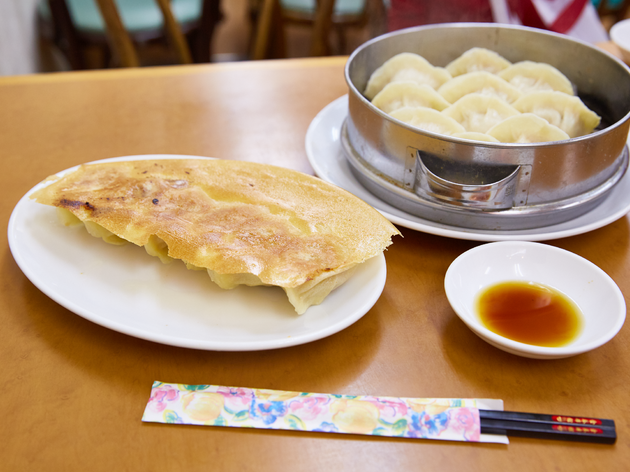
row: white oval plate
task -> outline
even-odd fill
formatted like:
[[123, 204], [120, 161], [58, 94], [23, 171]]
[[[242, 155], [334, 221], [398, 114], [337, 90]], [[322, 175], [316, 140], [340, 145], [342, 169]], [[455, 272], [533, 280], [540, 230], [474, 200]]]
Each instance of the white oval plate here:
[[[467, 251], [454, 260], [447, 271], [445, 278], [445, 289], [448, 300], [455, 312], [470, 329], [487, 342], [502, 350], [521, 356], [540, 359], [553, 359], [573, 356], [597, 348], [612, 339], [622, 327], [626, 317], [626, 305], [621, 291], [612, 279], [601, 269], [589, 261], [571, 252], [545, 244], [515, 241], [485, 244]], [[517, 342], [503, 337], [482, 326], [474, 308], [477, 295], [483, 288], [505, 281], [529, 281], [549, 286], [561, 292], [575, 302], [583, 314], [584, 325], [582, 331], [574, 341], [564, 347], [542, 347]]]
[[522, 230], [483, 230], [471, 229], [430, 221], [403, 211], [389, 204], [372, 194], [359, 183], [352, 172], [342, 150], [340, 139], [341, 127], [348, 112], [348, 97], [345, 95], [327, 105], [312, 121], [307, 132], [305, 143], [307, 156], [317, 175], [322, 179], [341, 187], [357, 196], [371, 205], [393, 223], [411, 229], [427, 233], [458, 239], [481, 241], [501, 241], [518, 240], [541, 241], [561, 238], [581, 234], [600, 228], [617, 220], [630, 211], [630, 172], [627, 172], [605, 200], [593, 210], [570, 221], [545, 227]]
[[[190, 271], [179, 261], [164, 266], [157, 258], [148, 256], [144, 249], [133, 245], [113, 246], [89, 235], [82, 227], [68, 228], [58, 223], [55, 209], [32, 201], [27, 197], [43, 184], [38, 184], [19, 201], [12, 213], [8, 229], [9, 246], [18, 265], [35, 286], [52, 299], [69, 310], [93, 322], [119, 332], [159, 343], [196, 349], [238, 351], [261, 350], [293, 346], [324, 338], [347, 327], [365, 315], [376, 302], [383, 290], [386, 278], [385, 257], [380, 255], [361, 265], [351, 279], [329, 295], [321, 305], [311, 307], [302, 315], [297, 315], [282, 289], [275, 287], [238, 287], [232, 290], [222, 290], [202, 271]], [[138, 159], [201, 158], [195, 156], [148, 155], [122, 157], [98, 162]]]

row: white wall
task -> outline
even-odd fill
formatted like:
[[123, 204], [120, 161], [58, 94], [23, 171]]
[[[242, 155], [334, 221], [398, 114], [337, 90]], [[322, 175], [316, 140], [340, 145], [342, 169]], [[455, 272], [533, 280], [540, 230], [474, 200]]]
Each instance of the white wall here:
[[36, 10], [37, 0], [0, 0], [0, 75], [14, 75], [35, 73], [39, 71], [38, 44], [36, 24]]

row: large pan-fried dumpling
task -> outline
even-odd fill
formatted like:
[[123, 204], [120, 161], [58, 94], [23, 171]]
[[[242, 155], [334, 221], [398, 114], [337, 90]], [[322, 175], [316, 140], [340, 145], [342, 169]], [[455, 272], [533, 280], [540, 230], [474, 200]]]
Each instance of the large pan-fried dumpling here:
[[426, 107], [441, 111], [450, 106], [446, 100], [432, 88], [427, 85], [420, 85], [414, 82], [394, 82], [385, 86], [372, 100], [372, 104], [386, 113], [390, 113], [395, 110], [405, 107]]
[[314, 177], [291, 170], [252, 162], [203, 159], [166, 159], [100, 163], [81, 166], [60, 178], [56, 175], [48, 179], [49, 183], [30, 196], [38, 202], [62, 209], [70, 216], [85, 223], [90, 233], [115, 244], [126, 241], [145, 247], [149, 254], [157, 256], [164, 262], [179, 258], [191, 269], [207, 269], [211, 279], [223, 288], [233, 288], [236, 284], [281, 286], [298, 313], [302, 313], [311, 305], [317, 304], [349, 277], [354, 267], [382, 253], [398, 230], [374, 209], [346, 191]]
[[449, 103], [454, 103], [465, 95], [472, 93], [494, 96], [503, 100], [508, 103], [512, 103], [522, 96], [521, 92], [501, 78], [496, 75], [483, 71], [478, 71], [461, 75], [447, 82], [437, 90]]
[[529, 113], [524, 113], [509, 118], [496, 125], [486, 133], [502, 142], [507, 143], [531, 143], [557, 141], [569, 139], [569, 135], [557, 127], [550, 124], [545, 120], [536, 115]]
[[425, 59], [417, 54], [409, 53], [402, 53], [393, 57], [372, 73], [365, 90], [364, 94], [370, 101], [390, 82], [411, 81], [421, 84], [425, 84], [435, 89], [437, 89], [446, 82], [451, 79], [451, 75], [443, 68], [433, 66]]
[[568, 95], [564, 93], [552, 91], [530, 93], [524, 96], [514, 103], [514, 108], [524, 113], [532, 113], [543, 118], [551, 124], [556, 126], [563, 130], [572, 138], [585, 135], [591, 133], [599, 124], [601, 119], [598, 115], [586, 107], [582, 101], [577, 97]]
[[540, 91], [556, 91], [572, 95], [574, 94], [573, 87], [569, 79], [556, 68], [548, 64], [529, 61], [523, 61], [514, 64], [497, 74], [524, 94]]
[[442, 111], [443, 114], [454, 119], [464, 127], [467, 131], [474, 132], [485, 133], [491, 128], [500, 122], [511, 116], [518, 115], [519, 111], [505, 102], [493, 96], [483, 95], [476, 93], [466, 95], [449, 107]]
[[446, 70], [454, 77], [456, 77], [467, 73], [479, 71], [484, 71], [496, 74], [510, 66], [510, 62], [495, 52], [484, 48], [475, 47], [470, 49], [446, 66]]
[[452, 118], [448, 117], [437, 111], [429, 108], [411, 108], [407, 107], [396, 110], [389, 115], [397, 119], [420, 129], [440, 134], [451, 135], [457, 133], [466, 132], [465, 128]]

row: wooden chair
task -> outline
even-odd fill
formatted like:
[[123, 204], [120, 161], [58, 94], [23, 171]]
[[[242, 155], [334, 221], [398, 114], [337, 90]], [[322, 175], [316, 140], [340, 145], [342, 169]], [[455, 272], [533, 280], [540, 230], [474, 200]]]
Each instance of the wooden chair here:
[[[113, 64], [124, 67], [133, 67], [141, 65], [135, 45], [158, 39], [166, 39], [174, 49], [179, 63], [210, 62], [210, 44], [214, 28], [221, 18], [219, 7], [219, 0], [185, 0], [194, 8], [182, 9], [181, 18], [176, 18], [169, 0], [153, 0], [139, 2], [141, 7], [152, 11], [144, 11], [135, 5], [137, 11], [130, 10], [134, 5], [127, 4], [128, 11], [124, 11], [112, 0], [96, 0], [97, 11], [92, 3], [92, 11], [84, 12], [70, 11], [69, 4], [66, 0], [47, 0], [49, 24], [47, 34], [66, 54], [73, 69], [86, 69], [84, 51], [87, 46], [104, 47], [115, 59]], [[124, 17], [121, 12], [139, 21], [127, 27], [123, 22]], [[72, 19], [83, 13], [83, 22], [78, 25]], [[72, 6], [87, 5], [73, 2]], [[42, 14], [43, 18], [44, 32], [46, 16]], [[195, 12], [195, 1], [198, 8]]]
[[250, 0], [252, 22], [255, 24], [251, 59], [260, 59], [285, 57], [286, 51], [284, 27], [287, 23], [312, 25], [312, 37], [310, 51], [310, 56], [322, 56], [329, 55], [331, 50], [329, 40], [331, 31], [336, 30], [338, 37], [338, 49], [342, 52], [345, 48], [345, 29], [349, 27], [362, 27], [366, 25], [370, 14], [384, 14], [382, 0], [356, 0], [351, 11], [345, 11], [338, 9], [335, 0], [316, 0], [315, 5], [313, 1], [297, 0]]
[[[116, 5], [113, 0], [97, 0], [98, 5], [105, 21], [107, 33], [111, 43], [112, 49], [118, 56], [122, 67], [135, 67], [139, 66], [139, 61], [134, 47], [129, 34], [125, 28], [121, 19]], [[175, 48], [177, 55], [182, 63], [187, 64], [193, 63], [189, 48], [178, 24], [174, 17], [169, 4], [167, 0], [156, 0], [164, 19], [167, 36], [171, 41]]]

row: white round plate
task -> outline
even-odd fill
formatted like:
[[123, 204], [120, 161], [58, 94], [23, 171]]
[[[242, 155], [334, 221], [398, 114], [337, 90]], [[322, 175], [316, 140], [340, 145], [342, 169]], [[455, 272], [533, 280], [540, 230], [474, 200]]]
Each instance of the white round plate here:
[[[232, 290], [222, 290], [202, 271], [189, 271], [179, 260], [165, 266], [157, 258], [148, 256], [143, 248], [133, 245], [113, 246], [91, 236], [81, 227], [67, 228], [58, 222], [55, 209], [32, 201], [27, 197], [43, 184], [38, 184], [19, 201], [11, 216], [8, 229], [9, 246], [18, 265], [31, 282], [50, 298], [71, 311], [95, 323], [132, 336], [174, 346], [210, 350], [243, 351], [272, 349], [302, 344], [329, 336], [351, 325], [369, 311], [382, 293], [386, 277], [385, 257], [381, 254], [360, 266], [352, 278], [328, 296], [321, 305], [311, 307], [302, 315], [297, 315], [282, 289], [275, 287], [238, 287]], [[194, 156], [148, 155], [116, 158], [103, 161], [174, 158], [200, 158]]]
[[[447, 297], [453, 309], [466, 325], [481, 338], [498, 348], [516, 355], [540, 359], [554, 359], [572, 356], [592, 350], [604, 344], [614, 337], [624, 324], [626, 313], [625, 300], [618, 286], [604, 271], [589, 261], [571, 252], [549, 245], [532, 242], [508, 241], [481, 245], [467, 251], [454, 260], [447, 271], [444, 284]], [[496, 334], [483, 326], [474, 308], [478, 293], [488, 286], [507, 281], [521, 281], [539, 283], [556, 289], [575, 302], [583, 314], [583, 327], [579, 336], [565, 347], [544, 347], [520, 343]]]
[[630, 175], [628, 171], [603, 202], [593, 210], [579, 217], [567, 222], [534, 229], [497, 231], [470, 229], [433, 222], [400, 210], [377, 197], [364, 188], [354, 176], [342, 150], [340, 139], [341, 128], [348, 111], [348, 97], [345, 95], [327, 105], [312, 121], [307, 132], [305, 143], [307, 155], [311, 165], [320, 178], [341, 187], [362, 199], [375, 208], [394, 224], [427, 233], [458, 239], [481, 241], [499, 241], [518, 240], [541, 241], [561, 238], [585, 233], [604, 226], [622, 217], [630, 211]]

